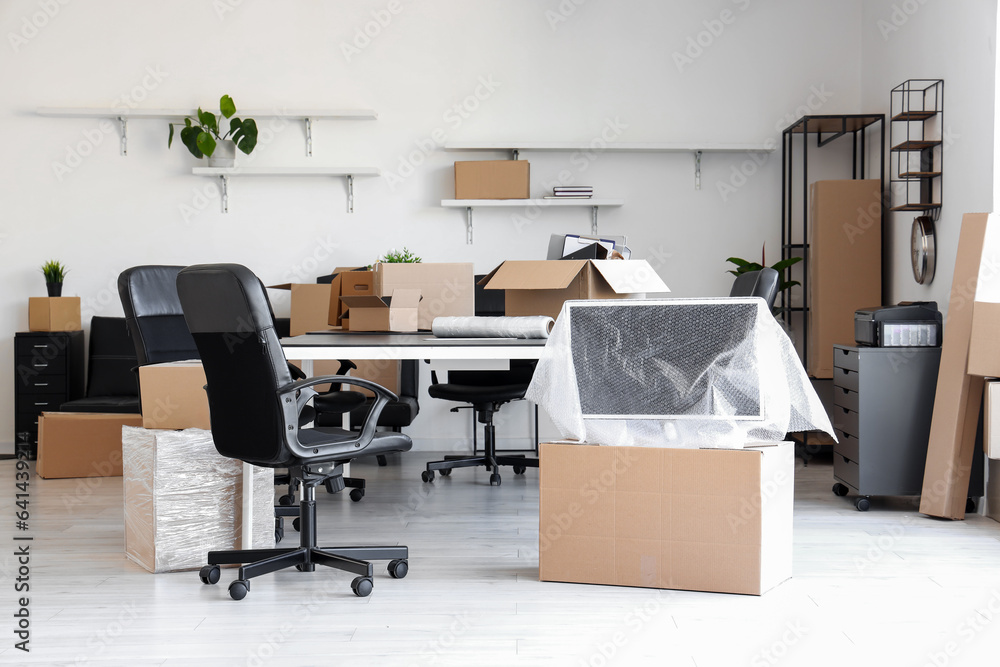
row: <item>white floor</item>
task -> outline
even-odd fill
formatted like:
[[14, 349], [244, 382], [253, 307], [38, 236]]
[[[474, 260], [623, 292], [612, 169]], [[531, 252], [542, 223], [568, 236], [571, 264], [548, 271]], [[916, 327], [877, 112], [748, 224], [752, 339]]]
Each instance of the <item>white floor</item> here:
[[[1000, 524], [979, 515], [954, 523], [917, 515], [915, 500], [875, 499], [871, 511], [859, 514], [848, 499], [833, 496], [830, 461], [796, 462], [795, 577], [760, 597], [537, 582], [537, 470], [522, 477], [505, 470], [502, 487], [490, 487], [485, 471], [456, 470], [451, 477], [423, 485], [418, 472], [431, 455], [409, 453], [382, 469], [369, 462], [355, 463], [351, 474], [368, 478], [368, 495], [359, 503], [320, 492], [320, 542], [326, 544], [408, 544], [411, 552], [409, 576], [393, 581], [379, 565], [371, 597], [357, 599], [350, 590], [351, 575], [322, 568], [313, 573], [286, 571], [253, 579], [250, 595], [239, 603], [228, 598], [227, 587], [236, 571], [225, 569], [219, 586], [202, 586], [194, 572], [151, 575], [123, 557], [122, 479], [31, 480], [29, 533], [15, 531], [14, 462], [0, 461], [9, 516], [0, 523], [3, 583], [0, 587], [0, 664], [89, 665], [561, 665], [601, 667], [605, 665], [749, 665], [915, 665], [996, 665], [1000, 648]], [[30, 655], [14, 648], [17, 568], [15, 535], [32, 534], [30, 569]], [[290, 529], [283, 546], [296, 539]]]

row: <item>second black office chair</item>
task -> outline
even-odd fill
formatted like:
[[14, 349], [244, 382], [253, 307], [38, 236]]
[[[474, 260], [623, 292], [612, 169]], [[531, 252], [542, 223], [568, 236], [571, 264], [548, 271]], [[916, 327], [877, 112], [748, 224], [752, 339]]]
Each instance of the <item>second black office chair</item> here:
[[779, 272], [774, 269], [766, 267], [759, 270], [746, 272], [738, 275], [731, 289], [729, 297], [757, 296], [764, 299], [769, 309], [773, 309], [774, 304], [779, 290], [780, 278]]

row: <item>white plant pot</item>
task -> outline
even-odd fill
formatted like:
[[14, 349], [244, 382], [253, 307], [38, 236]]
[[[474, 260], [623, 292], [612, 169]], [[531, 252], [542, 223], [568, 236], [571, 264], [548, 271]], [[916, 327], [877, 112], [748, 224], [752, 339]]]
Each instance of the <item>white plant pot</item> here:
[[219, 168], [231, 168], [235, 166], [236, 144], [231, 140], [218, 141], [212, 156], [208, 158], [208, 166]]

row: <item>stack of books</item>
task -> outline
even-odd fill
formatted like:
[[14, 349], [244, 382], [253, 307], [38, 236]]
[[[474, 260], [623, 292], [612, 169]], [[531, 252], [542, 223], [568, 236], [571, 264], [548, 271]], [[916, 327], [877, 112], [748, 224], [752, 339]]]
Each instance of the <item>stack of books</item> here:
[[552, 196], [546, 196], [546, 198], [559, 199], [567, 198], [582, 199], [591, 198], [593, 195], [593, 186], [554, 186]]

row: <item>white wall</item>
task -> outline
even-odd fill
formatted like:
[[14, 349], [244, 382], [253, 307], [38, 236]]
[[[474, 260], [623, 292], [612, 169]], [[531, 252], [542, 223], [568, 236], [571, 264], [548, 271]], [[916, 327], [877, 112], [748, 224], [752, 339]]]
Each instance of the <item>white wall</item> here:
[[931, 285], [918, 285], [913, 279], [909, 254], [911, 225], [916, 213], [890, 213], [885, 232], [887, 265], [884, 271], [890, 301], [913, 300], [936, 300], [943, 311], [947, 310], [962, 214], [993, 210], [993, 174], [995, 50], [997, 4], [995, 0], [970, 0], [959, 3], [948, 3], [937, 0], [865, 0], [861, 28], [862, 39], [861, 102], [865, 111], [889, 113], [890, 89], [910, 78], [944, 79], [943, 204], [936, 230], [938, 257], [937, 273]]
[[[549, 233], [588, 233], [586, 210], [547, 211], [530, 225], [516, 224], [517, 210], [476, 211], [476, 245], [465, 245], [463, 211], [441, 209], [439, 201], [452, 196], [451, 164], [456, 159], [501, 157], [434, 150], [435, 129], [451, 140], [593, 140], [617, 122], [621, 141], [780, 142], [780, 129], [805, 113], [858, 113], [862, 37], [862, 3], [811, 1], [480, 0], [281, 2], [273, 0], [149, 3], [117, 1], [19, 0], [0, 4], [0, 91], [0, 139], [4, 148], [0, 234], [0, 378], [12, 376], [13, 332], [25, 329], [27, 296], [45, 294], [37, 266], [51, 257], [70, 265], [65, 293], [83, 297], [84, 316], [121, 314], [113, 284], [120, 270], [135, 264], [233, 261], [247, 264], [267, 282], [308, 281], [338, 265], [369, 263], [389, 248], [407, 246], [428, 261], [471, 261], [482, 272], [506, 258], [543, 258]], [[648, 258], [677, 296], [727, 293], [726, 256], [756, 257], [766, 241], [769, 263], [778, 259], [780, 151], [755, 164], [747, 154], [704, 156], [702, 190], [693, 188], [693, 158], [688, 155], [597, 154], [593, 160], [566, 154], [529, 154], [534, 195], [566, 169], [575, 183], [593, 184], [599, 195], [625, 198], [626, 206], [601, 212], [601, 232], [627, 235], [637, 257]], [[189, 174], [196, 161], [179, 146], [167, 151], [165, 121], [131, 121], [128, 158], [119, 155], [116, 129], [104, 134], [97, 120], [41, 118], [33, 112], [39, 106], [108, 106], [124, 96], [144, 108], [211, 106], [225, 92], [242, 108], [369, 107], [379, 111], [378, 122], [316, 123], [314, 158], [304, 157], [304, 129], [288, 125], [255, 152], [254, 165], [369, 165], [383, 168], [383, 178], [356, 181], [356, 212], [348, 216], [341, 180], [269, 178], [233, 179], [230, 214], [221, 214], [212, 181]], [[421, 416], [411, 431], [421, 448], [443, 448], [468, 435], [468, 422], [425, 397]], [[867, 98], [881, 104], [895, 79], [938, 72], [902, 64], [866, 86]], [[0, 382], [0, 442], [12, 440], [13, 382]], [[346, 56], [343, 49], [378, 16], [391, 19], [365, 47]], [[962, 87], [949, 81], [950, 123], [961, 119]], [[410, 157], [422, 164], [400, 182], [393, 177]], [[73, 153], [88, 153], [67, 173], [56, 173]], [[279, 315], [289, 308], [282, 295], [273, 294]], [[957, 172], [962, 144], [947, 157]], [[984, 38], [959, 45], [985, 51]], [[509, 419], [523, 422], [526, 411], [519, 407]], [[931, 46], [952, 47], [935, 35]], [[975, 35], [986, 29], [969, 21]]]

